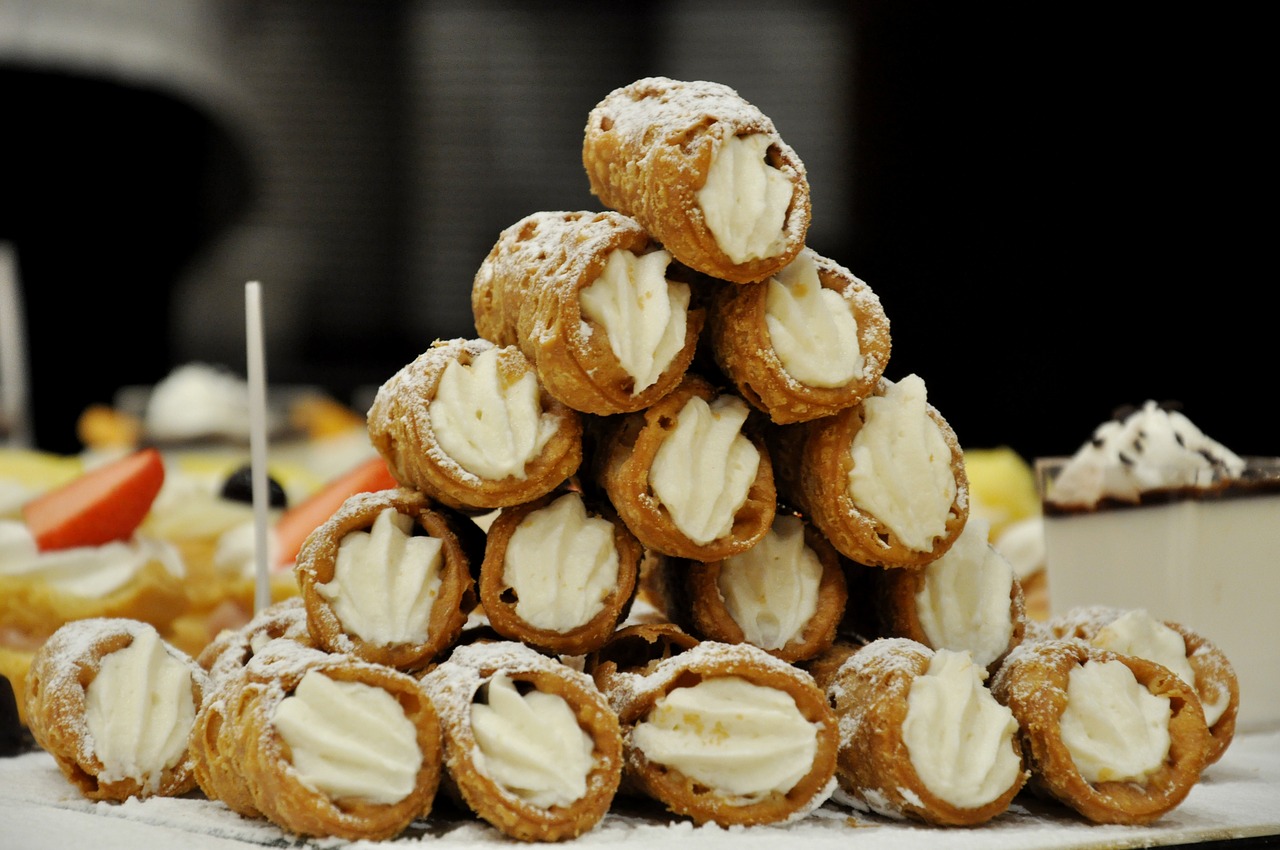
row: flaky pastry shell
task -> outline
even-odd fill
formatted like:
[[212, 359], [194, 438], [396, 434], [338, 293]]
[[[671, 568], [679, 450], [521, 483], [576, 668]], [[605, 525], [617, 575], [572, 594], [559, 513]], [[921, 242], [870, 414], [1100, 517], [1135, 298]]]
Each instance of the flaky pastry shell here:
[[[398, 482], [453, 508], [485, 510], [519, 504], [552, 491], [579, 469], [583, 454], [581, 414], [541, 390], [542, 411], [556, 420], [556, 430], [537, 457], [526, 465], [524, 478], [511, 475], [499, 480], [483, 478], [464, 469], [445, 454], [436, 437], [429, 409], [445, 367], [454, 360], [466, 365], [494, 344], [486, 339], [456, 339], [434, 342], [429, 349], [402, 368], [379, 388], [367, 417], [370, 439]], [[499, 367], [505, 381], [512, 384], [535, 369], [528, 359], [516, 346], [500, 346]]]
[[759, 465], [745, 502], [738, 510], [729, 533], [702, 545], [692, 540], [677, 527], [668, 510], [655, 495], [649, 482], [650, 470], [663, 441], [674, 428], [680, 412], [692, 398], [699, 397], [709, 403], [720, 394], [715, 386], [699, 375], [688, 372], [679, 387], [645, 410], [601, 421], [596, 438], [592, 474], [632, 533], [647, 547], [663, 554], [696, 560], [713, 561], [744, 551], [759, 541], [770, 528], [775, 514], [777, 497], [771, 460], [763, 438], [751, 430], [749, 420], [742, 433], [755, 445], [759, 455]]
[[[687, 313], [684, 346], [653, 384], [635, 393], [635, 382], [612, 351], [606, 328], [581, 312], [580, 293], [600, 277], [612, 252], [620, 249], [640, 255], [661, 247], [630, 217], [614, 211], [547, 211], [530, 214], [503, 231], [473, 278], [471, 300], [477, 334], [499, 345], [517, 345], [534, 365], [541, 383], [548, 393], [574, 410], [597, 415], [608, 415], [645, 409], [678, 384], [694, 358], [706, 311], [691, 306]], [[673, 266], [668, 273], [680, 274]]]
[[708, 337], [715, 361], [743, 398], [781, 425], [825, 417], [856, 404], [875, 391], [887, 365], [891, 350], [890, 323], [881, 303], [870, 287], [841, 265], [806, 248], [816, 265], [822, 287], [842, 294], [856, 322], [858, 347], [865, 360], [862, 372], [841, 386], [823, 387], [803, 383], [787, 372], [773, 345], [766, 321], [769, 281], [715, 287], [708, 309]]
[[[991, 690], [998, 700], [1010, 708], [1018, 722], [1023, 758], [1031, 774], [1027, 787], [1039, 795], [1059, 801], [1094, 823], [1145, 824], [1159, 819], [1180, 804], [1199, 780], [1209, 752], [1210, 738], [1200, 703], [1192, 688], [1165, 667], [1137, 657], [1112, 653], [1074, 639], [1025, 642], [1011, 653], [992, 679]], [[1068, 701], [1067, 684], [1072, 669], [1087, 662], [1118, 660], [1130, 669], [1138, 683], [1155, 696], [1169, 697], [1172, 713], [1169, 724], [1170, 748], [1164, 764], [1142, 783], [1128, 781], [1090, 782], [1081, 775], [1061, 737], [1060, 722]]]
[[[422, 493], [403, 487], [397, 489], [357, 494], [348, 498], [336, 512], [305, 539], [294, 567], [304, 606], [309, 633], [316, 646], [330, 652], [346, 652], [364, 660], [407, 671], [422, 668], [454, 644], [477, 602], [471, 564], [454, 524], [462, 519], [455, 514], [444, 514]], [[367, 640], [345, 625], [334, 606], [318, 589], [334, 579], [340, 545], [348, 533], [367, 531], [386, 508], [413, 518], [414, 527], [441, 541], [440, 586], [431, 610], [425, 639], [383, 643]]]
[[[717, 278], [738, 283], [763, 280], [787, 264], [803, 248], [811, 214], [810, 193], [804, 165], [793, 149], [782, 140], [770, 118], [731, 89], [718, 83], [677, 81], [663, 77], [644, 78], [611, 92], [590, 111], [584, 135], [583, 162], [592, 192], [608, 207], [634, 217], [683, 264]], [[771, 140], [766, 159], [788, 178], [793, 190], [784, 223], [785, 247], [778, 255], [736, 263], [724, 253], [708, 226], [696, 193], [705, 186], [714, 154], [727, 138], [765, 133]]]

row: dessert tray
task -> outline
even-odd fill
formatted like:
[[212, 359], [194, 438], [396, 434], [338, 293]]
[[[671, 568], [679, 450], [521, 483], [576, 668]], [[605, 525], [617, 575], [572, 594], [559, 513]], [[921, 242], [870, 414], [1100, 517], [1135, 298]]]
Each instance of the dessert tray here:
[[[1239, 734], [1221, 761], [1209, 768], [1185, 802], [1151, 826], [1093, 825], [1062, 807], [1041, 803], [1023, 794], [1003, 816], [975, 829], [946, 829], [910, 824], [856, 812], [831, 802], [793, 825], [740, 828], [696, 827], [637, 801], [616, 800], [613, 809], [594, 830], [562, 845], [568, 850], [619, 846], [623, 840], [638, 839], [641, 846], [687, 847], [702, 850], [803, 846], [815, 850], [824, 848], [892, 850], [1039, 850], [1086, 850], [1167, 846], [1226, 841], [1246, 848], [1280, 832], [1280, 729]], [[132, 799], [116, 805], [85, 800], [61, 775], [48, 753], [36, 751], [0, 761], [0, 810], [5, 814], [0, 846], [28, 850], [90, 845], [97, 850], [135, 850], [140, 847], [181, 847], [185, 850], [230, 850], [257, 847], [331, 848], [347, 846], [500, 848], [519, 844], [485, 823], [452, 807], [443, 797], [438, 798], [429, 818], [418, 821], [393, 841], [351, 843], [332, 838], [305, 840], [282, 831], [265, 820], [248, 820], [198, 794], [177, 798]]]

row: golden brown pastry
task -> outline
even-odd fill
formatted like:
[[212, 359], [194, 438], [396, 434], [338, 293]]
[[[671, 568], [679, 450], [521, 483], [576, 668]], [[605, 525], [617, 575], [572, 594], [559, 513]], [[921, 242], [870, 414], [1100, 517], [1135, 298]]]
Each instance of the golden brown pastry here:
[[489, 527], [483, 563], [480, 567], [479, 594], [484, 613], [495, 632], [550, 654], [577, 656], [593, 651], [607, 640], [627, 614], [634, 596], [644, 549], [606, 500], [588, 497], [573, 489], [556, 492], [525, 504], [504, 509]]
[[851, 407], [876, 390], [892, 351], [889, 322], [879, 299], [870, 287], [836, 262], [806, 247], [785, 267], [766, 280], [754, 283], [716, 286], [708, 311], [709, 342], [715, 361], [742, 397], [778, 424], [810, 421]]
[[1102, 650], [1077, 639], [1027, 641], [1011, 652], [993, 678], [991, 689], [997, 699], [1010, 708], [1019, 725], [1023, 756], [1031, 773], [1027, 788], [1042, 796], [1056, 800], [1096, 823], [1145, 824], [1157, 820], [1180, 804], [1198, 781], [1209, 753], [1210, 738], [1199, 699], [1192, 688], [1163, 666], [1139, 657]]
[[411, 822], [430, 813], [441, 776], [441, 738], [439, 718], [415, 679], [405, 673], [341, 653], [326, 653], [285, 638], [268, 642], [251, 660], [220, 685], [218, 696], [193, 734], [193, 748], [202, 749], [211, 770], [201, 774], [203, 791], [244, 815], [260, 814], [288, 832], [306, 836], [343, 838], [350, 841], [387, 839], [399, 835]]
[[715, 823], [721, 826], [786, 823], [806, 817], [833, 793], [838, 740], [834, 714], [810, 674], [751, 645], [704, 641], [649, 665], [643, 674], [618, 669], [600, 678], [622, 725], [625, 748], [624, 775], [628, 792], [642, 794], [698, 824]]
[[307, 622], [307, 615], [303, 600], [300, 596], [293, 596], [269, 605], [258, 612], [242, 625], [222, 630], [195, 656], [198, 664], [209, 673], [210, 679], [216, 682], [244, 666], [262, 646], [273, 639], [286, 638], [307, 645], [313, 645]]
[[703, 377], [689, 373], [679, 387], [644, 411], [614, 417], [602, 425], [592, 473], [627, 526], [645, 546], [665, 555], [712, 562], [751, 548], [769, 531], [777, 505], [771, 461], [763, 440], [751, 427], [749, 406], [733, 393], [721, 392]]
[[190, 656], [167, 644], [150, 624], [122, 618], [88, 618], [63, 624], [36, 652], [27, 674], [25, 700], [29, 728], [38, 745], [51, 754], [67, 779], [88, 799], [121, 801], [130, 797], [178, 796], [196, 787], [187, 740], [208, 686], [207, 675]]
[[591, 676], [601, 691], [607, 693], [622, 686], [627, 679], [651, 672], [655, 665], [698, 644], [700, 640], [671, 622], [642, 622], [629, 624], [620, 628], [598, 649], [586, 655], [583, 661], [584, 672]]
[[582, 459], [582, 415], [551, 397], [539, 383], [533, 365], [516, 346], [496, 346], [483, 338], [438, 341], [385, 382], [378, 391], [367, 416], [370, 438], [398, 481], [456, 509], [490, 509], [520, 504], [552, 491], [576, 471]]
[[594, 828], [610, 808], [620, 782], [622, 745], [617, 717], [588, 675], [512, 640], [459, 645], [448, 658], [421, 678], [422, 688], [432, 700], [443, 722], [447, 790], [479, 817], [510, 837], [526, 841], [556, 841], [572, 839]]
[[943, 555], [958, 537], [968, 517], [967, 481], [959, 442], [948, 423], [928, 401], [923, 379], [913, 374], [895, 382], [883, 378], [877, 392], [853, 408], [810, 422], [771, 428], [768, 444], [778, 478], [778, 496], [807, 515], [840, 553], [860, 564], [890, 568], [919, 568]]
[[1113, 652], [1138, 656], [1165, 666], [1194, 689], [1200, 700], [1211, 739], [1207, 760], [1208, 765], [1218, 762], [1234, 738], [1240, 698], [1238, 678], [1225, 653], [1209, 640], [1191, 628], [1177, 622], [1158, 620], [1145, 610], [1098, 606], [1074, 609], [1050, 618], [1039, 631], [1055, 638], [1077, 638]]
[[294, 568], [306, 612], [308, 628], [315, 645], [330, 652], [347, 652], [359, 658], [407, 671], [421, 668], [453, 646], [476, 602], [470, 559], [460, 537], [462, 517], [435, 509], [427, 497], [407, 487], [353, 495], [304, 541]]
[[750, 643], [783, 660], [794, 663], [816, 656], [832, 644], [843, 616], [848, 594], [840, 556], [819, 532], [797, 515], [779, 511], [766, 535], [752, 548], [714, 563], [671, 558], [662, 558], [660, 584], [666, 588], [661, 605], [667, 616], [701, 639], [732, 643]]
[[474, 277], [471, 299], [477, 333], [498, 345], [517, 345], [533, 364], [542, 385], [549, 394], [575, 410], [604, 415], [641, 410], [678, 385], [695, 354], [706, 311], [691, 305], [690, 275], [631, 218], [613, 211], [547, 211], [530, 214], [503, 231]]
[[975, 663], [993, 673], [1008, 652], [1026, 637], [1027, 619], [1021, 586], [1010, 563], [989, 544], [986, 520], [971, 515], [955, 544], [939, 558], [920, 568], [875, 571], [876, 600], [881, 636], [910, 638], [932, 649], [967, 650]]
[[779, 135], [771, 120], [736, 92], [720, 83], [649, 77], [612, 91], [591, 110], [585, 132], [582, 158], [592, 191], [606, 206], [633, 217], [682, 263], [707, 275], [737, 283], [763, 280], [788, 263], [803, 248], [811, 215], [809, 187], [803, 163]]
[[840, 788], [834, 798], [855, 808], [897, 819], [912, 819], [939, 826], [972, 826], [984, 823], [1005, 812], [1028, 778], [1021, 761], [1016, 721], [1008, 708], [998, 703], [985, 685], [986, 670], [974, 662], [967, 651], [935, 650], [905, 638], [880, 638], [863, 645], [838, 644], [807, 667], [831, 701], [840, 723], [840, 750], [837, 773]]

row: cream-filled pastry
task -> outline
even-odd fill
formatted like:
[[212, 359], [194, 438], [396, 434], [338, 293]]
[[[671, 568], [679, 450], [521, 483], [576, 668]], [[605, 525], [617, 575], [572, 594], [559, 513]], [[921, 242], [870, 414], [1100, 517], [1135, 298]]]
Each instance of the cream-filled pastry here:
[[581, 414], [550, 397], [539, 383], [532, 364], [515, 346], [499, 347], [484, 339], [456, 339], [437, 342], [380, 387], [368, 415], [370, 437], [397, 480], [453, 508], [489, 509], [518, 504], [551, 491], [577, 470], [582, 458]]
[[154, 627], [139, 621], [122, 618], [88, 618], [63, 624], [36, 652], [27, 675], [26, 706], [30, 729], [37, 743], [52, 755], [61, 770], [86, 798], [119, 801], [129, 797], [178, 796], [196, 787], [187, 741], [208, 684], [208, 677], [190, 656], [166, 643]]
[[1013, 649], [993, 678], [992, 693], [1011, 710], [1019, 725], [1023, 754], [1031, 774], [1028, 787], [1040, 795], [1058, 800], [1093, 822], [1139, 824], [1154, 822], [1180, 804], [1198, 781], [1210, 753], [1211, 739], [1195, 690], [1162, 665], [1136, 656], [1117, 654], [1073, 638], [1028, 641]]
[[625, 731], [627, 787], [700, 824], [711, 822], [723, 826], [789, 822], [806, 816], [828, 799], [835, 788], [834, 776], [837, 742], [834, 714], [809, 674], [751, 645], [703, 641], [634, 672], [618, 670], [601, 679]]
[[767, 280], [748, 284], [721, 284], [713, 288], [708, 311], [709, 344], [715, 360], [743, 398], [779, 424], [813, 420], [852, 406], [874, 392], [887, 364], [891, 348], [888, 319], [877, 295], [843, 266], [806, 248], [789, 264]]
[[575, 410], [603, 416], [646, 408], [678, 384], [692, 360], [705, 311], [692, 305], [688, 275], [632, 218], [613, 211], [546, 211], [533, 213], [504, 230], [478, 270], [472, 285], [472, 309], [478, 334], [500, 345], [516, 345], [530, 359], [546, 392]]
[[556, 841], [574, 838], [594, 828], [609, 809], [621, 778], [621, 739], [617, 717], [588, 675], [514, 640], [461, 644], [443, 661], [422, 676], [420, 685], [436, 707], [443, 723], [448, 790], [473, 812], [507, 836], [526, 841]]
[[611, 635], [630, 608], [644, 551], [640, 544], [605, 501], [585, 498], [579, 490], [553, 493], [525, 505], [504, 509], [489, 527], [479, 581], [480, 600], [490, 624], [500, 635], [552, 653], [580, 656], [597, 648]]
[[644, 545], [664, 554], [698, 560], [715, 560], [750, 548], [767, 532], [774, 516], [776, 499], [771, 462], [763, 441], [748, 428], [749, 407], [734, 394], [719, 392], [702, 377], [687, 375], [684, 382], [654, 406], [603, 425], [595, 475], [627, 526]]
[[803, 248], [810, 217], [809, 187], [802, 162], [778, 134], [771, 120], [734, 90], [716, 83], [649, 77], [613, 91], [591, 110], [584, 138], [583, 161], [592, 191], [606, 206], [632, 216], [683, 264], [713, 277], [737, 283], [763, 280], [785, 265]]
[[914, 373], [894, 383], [883, 378], [876, 392], [855, 406], [816, 420], [771, 428], [769, 446], [778, 474], [779, 494], [805, 512], [841, 553], [861, 564], [888, 567], [921, 567], [941, 556], [955, 542], [968, 517], [968, 495], [962, 453], [953, 430], [929, 402], [923, 380]]
[[305, 607], [309, 631], [317, 646], [406, 670], [421, 669], [449, 648], [458, 637], [476, 601], [469, 556], [459, 535], [462, 519], [433, 508], [426, 496], [406, 488], [350, 496], [332, 517], [313, 532], [304, 543], [294, 568]]
[[832, 702], [841, 727], [836, 799], [855, 808], [897, 819], [907, 818], [943, 826], [974, 826], [1003, 814], [1028, 778], [1021, 761], [1016, 722], [1008, 708], [1000, 704], [986, 687], [987, 670], [974, 662], [967, 651], [935, 650], [908, 638], [880, 638], [860, 646], [839, 643], [808, 666]]

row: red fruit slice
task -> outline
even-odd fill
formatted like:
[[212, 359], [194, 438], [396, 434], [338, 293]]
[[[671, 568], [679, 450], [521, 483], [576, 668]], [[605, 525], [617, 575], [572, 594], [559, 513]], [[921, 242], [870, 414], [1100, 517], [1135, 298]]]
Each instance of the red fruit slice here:
[[363, 492], [372, 492], [399, 487], [381, 456], [375, 456], [365, 461], [327, 484], [309, 498], [286, 510], [275, 525], [275, 536], [279, 547], [275, 563], [276, 567], [292, 564], [307, 536], [332, 516], [349, 496]]
[[129, 539], [146, 516], [164, 481], [165, 471], [161, 454], [155, 448], [146, 448], [94, 468], [61, 486], [46, 492], [26, 503], [22, 509], [23, 519], [36, 540], [38, 548], [43, 551], [102, 545], [109, 542]]

